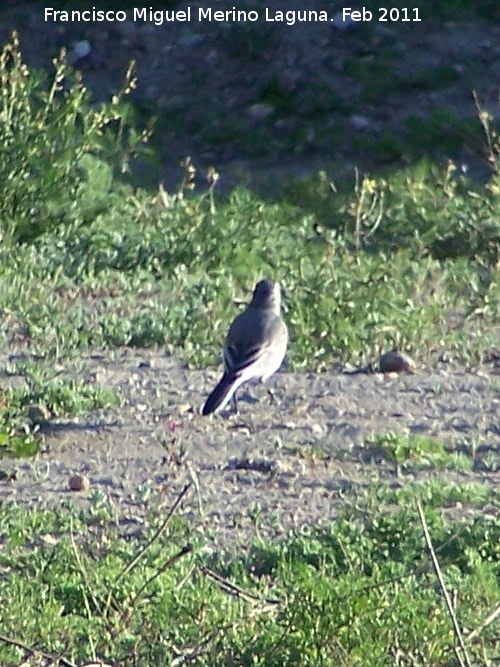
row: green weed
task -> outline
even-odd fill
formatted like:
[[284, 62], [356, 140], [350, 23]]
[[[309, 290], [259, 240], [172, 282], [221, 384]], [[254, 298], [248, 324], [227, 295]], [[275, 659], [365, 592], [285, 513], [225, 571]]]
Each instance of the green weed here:
[[119, 397], [112, 391], [88, 384], [80, 380], [66, 380], [59, 378], [53, 379], [45, 372], [31, 365], [30, 368], [16, 368], [16, 375], [24, 375], [24, 386], [14, 389], [8, 388], [2, 391], [0, 405], [0, 455], [15, 457], [23, 457], [35, 454], [40, 448], [40, 427], [46, 426], [51, 419], [71, 417], [94, 410], [118, 405]]
[[366, 440], [365, 449], [373, 458], [379, 457], [388, 462], [394, 463], [396, 475], [412, 470], [418, 470], [431, 468], [440, 470], [449, 469], [470, 470], [472, 463], [466, 456], [455, 452], [448, 452], [442, 442], [426, 436], [407, 436], [392, 432], [382, 435], [375, 435]]
[[[338, 362], [358, 364], [373, 360], [382, 350], [397, 346], [426, 361], [440, 355], [467, 361], [478, 360], [498, 347], [500, 233], [495, 173], [485, 189], [473, 189], [451, 162], [445, 170], [422, 164], [382, 179], [361, 175], [338, 191], [327, 174], [295, 184], [286, 194], [286, 201], [270, 203], [241, 188], [222, 200], [214, 196], [215, 179], [210, 175], [203, 195], [193, 193], [197, 170], [188, 159], [184, 164], [185, 177], [177, 192], [134, 190], [113, 180], [117, 164], [139, 148], [143, 134], [125, 130], [129, 117], [120, 96], [97, 111], [89, 107], [87, 91], [59, 59], [53, 82], [47, 87], [38, 74], [31, 75], [22, 62], [16, 37], [4, 49], [0, 67], [4, 81], [1, 131], [5, 133], [5, 164], [17, 164], [3, 205], [4, 243], [0, 249], [0, 307], [4, 315], [4, 343], [19, 344], [44, 358], [60, 358], [93, 347], [162, 346], [194, 366], [219, 359], [219, 349], [229, 322], [238, 311], [234, 298], [248, 299], [253, 284], [264, 275], [281, 280], [290, 295], [284, 313], [292, 331], [289, 360], [292, 368], [325, 369]], [[490, 118], [480, 115], [493, 167], [498, 157], [497, 137]], [[130, 74], [122, 94], [136, 84]], [[32, 159], [51, 168], [33, 168]]]
[[[37, 510], [29, 513], [15, 506], [3, 507], [0, 519], [1, 565], [10, 575], [0, 579], [0, 592], [6, 603], [1, 610], [0, 661], [17, 664], [24, 652], [7, 641], [18, 638], [21, 627], [23, 644], [53, 656], [61, 653], [71, 662], [120, 659], [124, 665], [162, 665], [189, 656], [200, 665], [316, 665], [377, 666], [398, 655], [410, 656], [413, 665], [453, 664], [456, 658], [454, 630], [427, 554], [421, 525], [412, 502], [388, 506], [357, 495], [354, 505], [347, 498], [335, 523], [325, 529], [306, 528], [278, 543], [258, 542], [243, 553], [204, 555], [201, 542], [184, 523], [174, 520], [167, 524], [152, 511], [139, 534], [125, 539], [108, 513], [83, 513], [67, 507], [65, 513]], [[456, 593], [454, 614], [465, 638], [468, 660], [492, 659], [499, 647], [494, 627], [482, 622], [497, 605], [500, 525], [495, 516], [450, 521], [428, 505], [424, 515], [445, 585]], [[466, 640], [472, 630], [480, 642]]]
[[139, 133], [129, 125], [130, 111], [122, 100], [136, 85], [131, 68], [127, 73], [123, 88], [110, 102], [96, 109], [91, 106], [89, 94], [78, 74], [72, 72], [66, 62], [63, 54], [54, 60], [55, 73], [48, 83], [40, 71], [30, 71], [22, 59], [18, 37], [15, 33], [11, 41], [4, 46], [0, 58], [0, 176], [3, 186], [0, 207], [1, 231], [4, 242], [30, 241], [45, 232], [75, 220], [81, 222], [88, 221], [107, 208], [112, 181], [111, 165], [126, 170], [130, 156], [135, 154], [148, 136], [148, 132]]

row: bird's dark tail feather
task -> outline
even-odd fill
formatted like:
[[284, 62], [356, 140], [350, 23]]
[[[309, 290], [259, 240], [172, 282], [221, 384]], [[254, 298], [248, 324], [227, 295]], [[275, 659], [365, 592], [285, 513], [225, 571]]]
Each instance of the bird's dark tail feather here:
[[218, 409], [230, 398], [233, 388], [233, 386], [238, 377], [233, 373], [231, 374], [225, 373], [219, 382], [208, 397], [202, 409], [202, 415], [208, 415], [214, 412]]

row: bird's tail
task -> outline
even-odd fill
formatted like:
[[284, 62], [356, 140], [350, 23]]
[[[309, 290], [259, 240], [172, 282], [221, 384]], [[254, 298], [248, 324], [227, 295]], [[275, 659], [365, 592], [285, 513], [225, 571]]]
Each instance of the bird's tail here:
[[208, 397], [202, 409], [202, 415], [208, 415], [222, 408], [231, 398], [240, 383], [239, 380], [239, 375], [224, 373], [224, 375]]

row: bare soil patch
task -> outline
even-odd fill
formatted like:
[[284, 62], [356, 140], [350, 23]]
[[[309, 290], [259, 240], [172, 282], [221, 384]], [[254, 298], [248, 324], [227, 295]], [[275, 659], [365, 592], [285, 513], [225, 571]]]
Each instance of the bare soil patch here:
[[[491, 365], [469, 371], [444, 365], [432, 370], [419, 369], [416, 374], [387, 378], [381, 375], [307, 374], [279, 373], [275, 380], [278, 405], [271, 405], [264, 387], [254, 387], [241, 397], [239, 415], [204, 418], [198, 412], [218, 373], [185, 370], [178, 362], [159, 353], [140, 354], [123, 350], [114, 354], [94, 355], [65, 370], [62, 376], [77, 377], [117, 390], [123, 398], [122, 407], [70, 422], [52, 422], [45, 431], [46, 451], [30, 461], [2, 461], [2, 468], [9, 476], [0, 482], [0, 501], [59, 506], [68, 499], [84, 507], [95, 501], [97, 491], [112, 500], [121, 519], [139, 521], [148, 507], [170, 503], [186, 482], [197, 477], [200, 495], [193, 493], [183, 506], [184, 515], [209, 528], [216, 543], [238, 542], [254, 537], [256, 516], [261, 534], [275, 537], [308, 523], [320, 525], [333, 519], [344, 494], [355, 494], [375, 480], [399, 487], [412, 479], [425, 480], [435, 476], [450, 482], [477, 482], [497, 487], [500, 480], [500, 368]], [[394, 465], [364, 445], [368, 436], [389, 432], [423, 434], [441, 440], [450, 451], [460, 451], [470, 458], [472, 468], [468, 472], [426, 470], [396, 477]], [[90, 489], [79, 492], [69, 491], [69, 478], [78, 473], [90, 479]]]
[[[5, 9], [0, 16], [0, 42], [7, 41], [13, 28], [19, 29], [23, 52], [28, 64], [51, 69], [51, 60], [63, 46], [71, 53], [75, 43], [86, 39], [92, 48], [89, 56], [77, 62], [95, 99], [105, 100], [120, 88], [130, 59], [136, 60], [139, 85], [132, 98], [142, 120], [152, 115], [159, 117], [154, 141], [158, 154], [158, 169], [147, 168], [143, 175], [146, 180], [163, 179], [169, 187], [182, 179], [178, 161], [189, 154], [198, 168], [213, 164], [222, 174], [220, 187], [242, 182], [269, 191], [285, 178], [307, 174], [328, 166], [334, 176], [352, 172], [355, 165], [372, 170], [392, 162], [398, 164], [426, 154], [443, 159], [453, 157], [483, 178], [488, 170], [479, 124], [472, 130], [476, 113], [471, 94], [473, 89], [489, 111], [499, 118], [498, 90], [500, 85], [500, 26], [490, 21], [457, 17], [446, 20], [422, 14], [420, 22], [385, 22], [359, 23], [347, 30], [338, 30], [333, 22], [283, 23], [260, 21], [253, 23], [203, 21], [154, 23], [141, 21], [78, 23], [44, 20], [44, 7], [33, 2]], [[211, 6], [210, 2], [179, 2], [176, 10], [191, 9], [195, 18], [199, 7]], [[266, 4], [271, 15], [283, 6], [279, 0], [269, 0]], [[303, 10], [302, 2], [287, 2], [287, 10]], [[259, 2], [242, 2], [241, 9], [260, 8]], [[308, 3], [308, 9], [324, 10], [322, 3]]]

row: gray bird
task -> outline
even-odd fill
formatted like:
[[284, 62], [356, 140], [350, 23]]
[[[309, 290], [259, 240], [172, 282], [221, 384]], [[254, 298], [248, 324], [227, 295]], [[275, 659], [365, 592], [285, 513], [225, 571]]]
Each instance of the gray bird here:
[[247, 381], [266, 380], [279, 369], [285, 356], [288, 340], [287, 328], [281, 316], [281, 291], [279, 283], [269, 280], [262, 280], [255, 287], [252, 300], [247, 309], [234, 320], [227, 334], [223, 353], [224, 363], [224, 374], [205, 402], [202, 412], [205, 416], [222, 409], [233, 396], [236, 408], [235, 393], [239, 386]]

